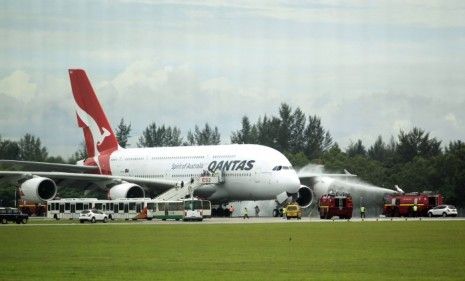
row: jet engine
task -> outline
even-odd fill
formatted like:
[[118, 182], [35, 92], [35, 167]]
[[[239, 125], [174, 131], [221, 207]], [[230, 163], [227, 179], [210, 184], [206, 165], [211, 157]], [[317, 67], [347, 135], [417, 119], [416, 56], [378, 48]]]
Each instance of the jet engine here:
[[34, 178], [27, 180], [21, 184], [20, 188], [21, 192], [21, 198], [25, 200], [40, 203], [54, 198], [57, 192], [57, 188], [55, 182], [49, 178], [41, 177], [34, 177]]
[[310, 206], [313, 202], [314, 194], [313, 190], [308, 187], [309, 186], [301, 185], [297, 193], [297, 202], [302, 208], [306, 208]]
[[110, 199], [131, 198], [140, 198], [145, 197], [145, 193], [143, 189], [143, 188], [138, 185], [131, 183], [126, 182], [119, 184], [112, 187], [109, 191], [108, 195]]

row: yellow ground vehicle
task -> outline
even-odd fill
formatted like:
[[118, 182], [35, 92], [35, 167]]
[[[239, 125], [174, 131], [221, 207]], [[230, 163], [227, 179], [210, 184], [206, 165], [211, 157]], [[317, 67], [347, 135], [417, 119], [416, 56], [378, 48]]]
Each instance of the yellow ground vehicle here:
[[286, 208], [286, 214], [285, 214], [287, 219], [294, 218], [301, 219], [302, 213], [300, 206], [296, 203], [290, 203]]

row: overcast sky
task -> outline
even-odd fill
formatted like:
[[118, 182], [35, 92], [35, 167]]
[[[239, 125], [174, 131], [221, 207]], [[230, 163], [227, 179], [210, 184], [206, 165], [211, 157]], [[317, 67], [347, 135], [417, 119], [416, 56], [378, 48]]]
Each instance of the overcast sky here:
[[184, 137], [196, 124], [202, 126], [207, 122], [219, 128], [224, 143], [228, 143], [231, 132], [240, 129], [241, 116], [246, 115], [255, 123], [260, 115], [276, 115], [281, 103], [286, 102], [294, 109], [299, 106], [306, 115], [319, 115], [323, 125], [343, 148], [360, 138], [368, 148], [380, 134], [387, 141], [401, 130], [409, 131], [416, 125], [447, 144], [452, 140], [465, 140], [465, 1], [294, 1], [129, 1], [0, 1], [0, 134], [3, 139], [17, 140], [29, 132], [39, 137], [52, 155], [70, 156], [84, 138], [77, 127], [67, 68], [85, 68], [112, 125], [116, 126], [122, 117], [133, 126], [130, 144], [135, 148], [138, 137], [151, 122], [179, 127]]

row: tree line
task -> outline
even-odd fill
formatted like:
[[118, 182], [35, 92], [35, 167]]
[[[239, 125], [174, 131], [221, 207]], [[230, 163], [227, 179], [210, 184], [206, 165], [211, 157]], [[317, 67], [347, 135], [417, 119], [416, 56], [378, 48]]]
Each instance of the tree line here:
[[[347, 148], [341, 149], [333, 139], [329, 131], [323, 128], [320, 117], [313, 115], [306, 116], [300, 108], [293, 109], [284, 103], [280, 106], [278, 116], [263, 116], [253, 123], [246, 115], [241, 118], [241, 128], [231, 133], [230, 142], [242, 144], [259, 144], [271, 147], [285, 154], [295, 167], [302, 167], [311, 163], [324, 165], [327, 170], [334, 172], [340, 172], [346, 169], [357, 175], [363, 180], [378, 186], [389, 188], [399, 184], [406, 192], [430, 190], [442, 193], [448, 203], [455, 204], [461, 207], [465, 207], [465, 144], [459, 140], [444, 144], [420, 128], [414, 128], [409, 131], [400, 131], [396, 137], [392, 136], [387, 143], [380, 135], [372, 145], [367, 146], [360, 140], [352, 141]], [[194, 130], [189, 130], [185, 138], [181, 136], [180, 128], [150, 123], [138, 138], [137, 147], [150, 147], [192, 145], [220, 145], [221, 137], [217, 127], [213, 127], [207, 123], [202, 127], [195, 126]], [[50, 158], [46, 148], [42, 146], [39, 138], [27, 134], [17, 142], [0, 138], [0, 159], [7, 159], [69, 163], [73, 163], [86, 157], [85, 146], [83, 142], [73, 156], [66, 160], [59, 156]], [[115, 129], [115, 133], [122, 147], [127, 147], [132, 125], [127, 123], [122, 119]]]

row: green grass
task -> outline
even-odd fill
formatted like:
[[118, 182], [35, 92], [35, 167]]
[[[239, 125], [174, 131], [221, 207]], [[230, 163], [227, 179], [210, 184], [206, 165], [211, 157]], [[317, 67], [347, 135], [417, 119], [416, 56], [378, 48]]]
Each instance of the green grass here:
[[294, 223], [272, 224], [230, 224], [224, 225], [198, 224], [159, 225], [155, 223], [141, 224], [55, 225], [51, 226], [37, 225], [0, 226], [1, 256], [0, 280], [217, 280], [401, 280], [465, 280], [464, 268], [465, 262], [465, 221], [421, 221], [403, 222]]

